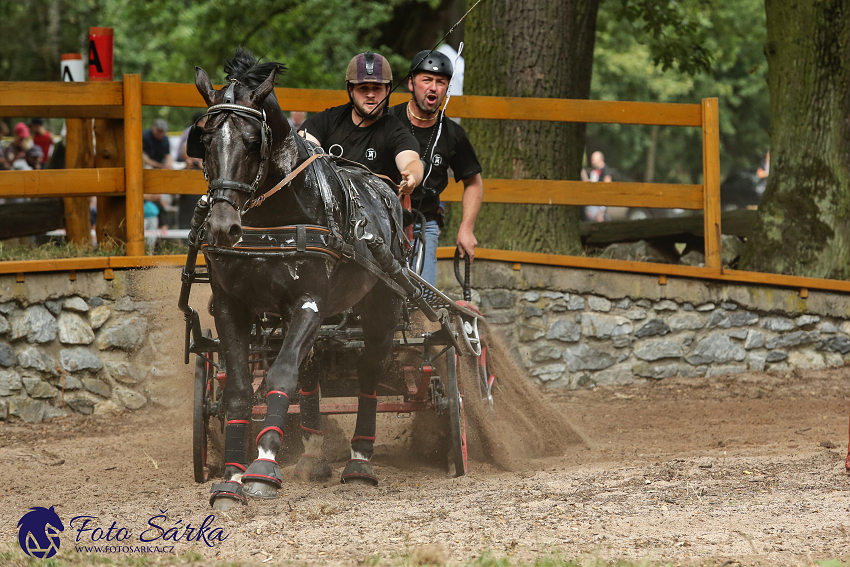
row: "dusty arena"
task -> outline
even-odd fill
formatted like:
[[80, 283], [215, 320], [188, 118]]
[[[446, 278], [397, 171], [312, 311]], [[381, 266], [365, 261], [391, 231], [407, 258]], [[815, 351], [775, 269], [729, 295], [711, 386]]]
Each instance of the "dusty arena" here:
[[[495, 416], [468, 400], [470, 471], [464, 478], [451, 478], [439, 441], [445, 429], [432, 417], [380, 416], [374, 461], [380, 481], [378, 488], [343, 486], [337, 480], [346, 460], [351, 424], [344, 418], [331, 423], [326, 449], [336, 472], [332, 483], [309, 485], [292, 480], [293, 461], [281, 454], [285, 483], [276, 501], [251, 501], [248, 507], [208, 518], [210, 482], [195, 484], [192, 472], [192, 365], [183, 367], [177, 339], [173, 361], [157, 388], [170, 392], [171, 403], [113, 416], [69, 417], [42, 424], [0, 423], [0, 460], [8, 470], [0, 500], [0, 556], [12, 563], [28, 564], [18, 545], [18, 522], [31, 506], [53, 507], [64, 523], [59, 554], [82, 564], [99, 554], [117, 560], [144, 554], [164, 564], [187, 558], [209, 566], [220, 560], [258, 564], [288, 562], [337, 565], [466, 563], [483, 555], [529, 563], [548, 555], [590, 563], [619, 559], [689, 565], [812, 565], [823, 559], [850, 560], [850, 479], [844, 474], [850, 392], [850, 370], [750, 374], [704, 378], [675, 378], [637, 385], [578, 390], [540, 391], [514, 370], [504, 351], [496, 357], [497, 386]], [[109, 528], [125, 528], [126, 541], [109, 540]], [[179, 329], [179, 317], [169, 313], [162, 321]], [[83, 531], [78, 516], [94, 517]], [[204, 537], [196, 538], [197, 528], [207, 521]]]

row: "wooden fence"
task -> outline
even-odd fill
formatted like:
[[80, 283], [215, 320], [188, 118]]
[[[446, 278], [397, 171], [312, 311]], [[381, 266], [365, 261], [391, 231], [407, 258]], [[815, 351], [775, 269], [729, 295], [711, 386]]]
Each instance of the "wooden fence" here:
[[[80, 238], [90, 196], [98, 196], [98, 237], [114, 233], [127, 243], [127, 256], [0, 263], [0, 274], [16, 273], [20, 282], [28, 272], [68, 271], [73, 279], [76, 270], [103, 270], [109, 278], [113, 269], [184, 264], [185, 256], [148, 256], [144, 254], [143, 201], [144, 193], [203, 194], [206, 188], [201, 171], [143, 170], [142, 149], [142, 106], [205, 107], [193, 84], [143, 82], [140, 75], [124, 75], [122, 82], [65, 83], [49, 82], [0, 82], [0, 116], [24, 117], [29, 116], [69, 118], [68, 123], [66, 170], [0, 172], [0, 197], [65, 197], [66, 227], [70, 238]], [[591, 183], [563, 180], [485, 179], [484, 202], [670, 208], [704, 211], [705, 267], [674, 265], [486, 249], [478, 249], [475, 256], [480, 259], [655, 274], [663, 284], [667, 275], [798, 287], [805, 297], [808, 288], [850, 292], [850, 282], [725, 270], [721, 261], [719, 133], [718, 99], [706, 98], [699, 104], [651, 103], [473, 96], [453, 96], [449, 115], [462, 118], [532, 120], [701, 127], [703, 144], [703, 185], [644, 183]], [[284, 109], [317, 112], [348, 101], [345, 91], [277, 88], [276, 95]], [[442, 196], [445, 201], [461, 201], [463, 186], [452, 182]], [[391, 105], [407, 101], [407, 94], [392, 94]], [[450, 257], [454, 249], [439, 248], [438, 257]], [[94, 145], [90, 138], [93, 118]]]

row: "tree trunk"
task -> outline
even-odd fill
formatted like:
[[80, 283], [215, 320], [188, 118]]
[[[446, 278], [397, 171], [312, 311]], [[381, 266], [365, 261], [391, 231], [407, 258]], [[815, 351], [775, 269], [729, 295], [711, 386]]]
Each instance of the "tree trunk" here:
[[767, 187], [759, 209], [759, 217], [748, 240], [740, 265], [743, 269], [803, 276], [843, 279], [850, 278], [850, 134], [850, 50], [850, 5], [844, 0], [823, 0], [816, 2], [800, 2], [796, 0], [766, 0], [768, 80], [771, 111], [771, 167]]
[[[489, 0], [478, 5], [467, 20], [466, 36], [464, 93], [477, 95], [587, 99], [590, 91], [598, 0]], [[467, 120], [463, 122], [482, 164], [485, 196], [487, 189], [486, 178], [579, 179], [585, 136], [585, 123], [489, 120]], [[484, 204], [474, 227], [480, 247], [564, 254], [581, 254], [579, 230], [580, 211], [577, 207], [525, 205]], [[453, 245], [460, 219], [460, 204], [450, 207], [447, 229], [443, 232], [443, 244]]]

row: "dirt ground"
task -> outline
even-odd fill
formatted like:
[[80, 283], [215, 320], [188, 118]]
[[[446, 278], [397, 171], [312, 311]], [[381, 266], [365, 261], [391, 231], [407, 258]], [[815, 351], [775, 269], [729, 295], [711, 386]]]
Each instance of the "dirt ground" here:
[[[248, 507], [216, 514], [205, 530], [212, 547], [197, 539], [197, 529], [211, 513], [208, 501], [211, 482], [195, 484], [192, 469], [192, 365], [182, 366], [182, 322], [170, 302], [157, 322], [164, 331], [150, 339], [164, 346], [159, 354], [171, 362], [151, 389], [161, 404], [113, 416], [70, 417], [38, 425], [0, 422], [0, 460], [6, 472], [0, 496], [0, 552], [18, 553], [18, 521], [32, 507], [54, 507], [64, 524], [59, 552], [65, 556], [84, 544], [83, 559], [93, 553], [92, 545], [111, 546], [96, 553], [116, 559], [146, 553], [164, 563], [196, 553], [207, 566], [221, 560], [253, 563], [372, 564], [382, 562], [425, 564], [468, 562], [484, 554], [529, 562], [549, 554], [592, 563], [598, 559], [650, 560], [683, 565], [812, 565], [823, 558], [850, 561], [850, 478], [844, 474], [850, 393], [850, 369], [671, 380], [590, 390], [541, 392], [515, 371], [503, 350], [496, 348], [490, 362], [497, 375], [495, 415], [482, 410], [466, 385], [470, 455], [469, 474], [458, 479], [448, 475], [445, 454], [431, 454], [443, 432], [431, 414], [406, 419], [380, 414], [374, 461], [381, 484], [376, 488], [338, 484], [354, 423], [350, 417], [337, 418], [325, 443], [336, 476], [324, 485], [294, 482], [292, 460], [279, 454], [285, 482], [276, 501], [251, 500]], [[152, 297], [175, 297], [179, 279], [151, 270], [149, 291]], [[97, 517], [88, 526], [102, 531], [78, 531], [82, 521], [69, 525], [75, 516]]]
[[[17, 548], [17, 522], [31, 506], [54, 506], [65, 525], [60, 554], [72, 551], [77, 532], [67, 524], [75, 516], [96, 516], [104, 532], [111, 524], [129, 529], [131, 547], [104, 555], [137, 554], [139, 545], [161, 546], [153, 555], [194, 551], [207, 559], [348, 564], [411, 556], [416, 563], [468, 561], [484, 553], [528, 561], [549, 553], [568, 558], [649, 559], [680, 564], [721, 565], [810, 565], [818, 559], [850, 559], [850, 483], [843, 466], [848, 426], [849, 370], [780, 375], [753, 374], [707, 379], [677, 379], [635, 386], [546, 393], [546, 403], [565, 418], [583, 442], [570, 444], [564, 455], [524, 463], [525, 470], [506, 472], [484, 462], [472, 461], [467, 477], [449, 478], [444, 467], [409, 458], [411, 439], [396, 416], [381, 416], [375, 462], [382, 483], [377, 488], [342, 486], [335, 481], [312, 486], [291, 481], [292, 466], [284, 468], [285, 483], [277, 501], [251, 501], [247, 508], [215, 515], [214, 525], [228, 538], [212, 547], [197, 542], [157, 540], [140, 545], [140, 534], [163, 535], [147, 522], [163, 510], [168, 518], [151, 520], [164, 529], [201, 524], [210, 511], [207, 502], [210, 483], [193, 482], [191, 459], [190, 373], [187, 367], [175, 382], [176, 408], [154, 407], [113, 417], [74, 417], [35, 426], [0, 422], [0, 459], [7, 472], [0, 498], [0, 551]], [[333, 464], [337, 475], [345, 463], [338, 453]], [[80, 542], [91, 545], [91, 532], [83, 532]]]

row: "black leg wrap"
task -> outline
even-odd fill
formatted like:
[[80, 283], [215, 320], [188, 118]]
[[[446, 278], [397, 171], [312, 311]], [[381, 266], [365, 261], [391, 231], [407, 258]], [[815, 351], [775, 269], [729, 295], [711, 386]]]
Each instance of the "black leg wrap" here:
[[210, 505], [213, 506], [216, 500], [221, 498], [225, 498], [237, 501], [243, 505], [247, 505], [247, 500], [244, 494], [242, 484], [237, 481], [228, 481], [211, 485], [211, 490]]
[[321, 431], [320, 398], [318, 385], [313, 392], [306, 392], [302, 389], [300, 392], [300, 421], [302, 428], [308, 431]]
[[351, 444], [352, 450], [369, 458], [371, 457], [376, 437], [376, 426], [377, 396], [373, 393], [368, 395], [360, 391], [358, 402], [358, 409], [355, 429]]
[[231, 420], [227, 422], [225, 429], [225, 449], [224, 454], [225, 466], [235, 466], [244, 472], [247, 467], [247, 446], [246, 442], [249, 431], [249, 422], [246, 420]]
[[285, 421], [289, 406], [289, 398], [285, 393], [277, 391], [272, 391], [267, 394], [267, 411], [264, 423], [264, 427], [257, 437], [257, 444], [259, 444], [260, 439], [267, 431], [276, 431], [282, 441]]

